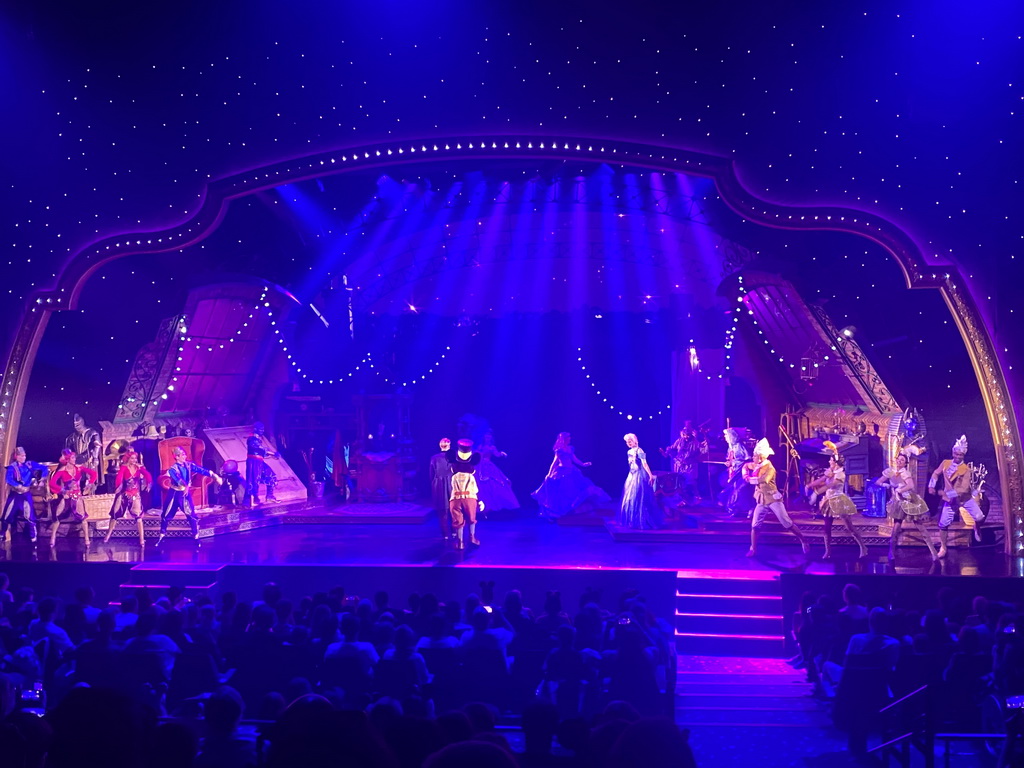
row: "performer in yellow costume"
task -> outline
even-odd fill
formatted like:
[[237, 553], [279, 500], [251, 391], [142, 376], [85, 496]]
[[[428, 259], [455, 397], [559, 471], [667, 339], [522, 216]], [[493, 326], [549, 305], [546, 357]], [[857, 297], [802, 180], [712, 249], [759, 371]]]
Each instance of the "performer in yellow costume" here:
[[853, 538], [859, 546], [859, 557], [865, 557], [868, 553], [867, 548], [853, 521], [853, 516], [856, 512], [856, 508], [852, 500], [845, 492], [846, 473], [844, 468], [845, 458], [840, 454], [836, 445], [830, 441], [825, 441], [824, 446], [831, 454], [829, 466], [822, 477], [811, 483], [809, 490], [819, 493], [824, 490], [824, 497], [820, 508], [824, 519], [825, 559], [831, 558], [832, 532], [833, 521], [837, 518], [841, 519]]
[[793, 533], [800, 543], [805, 555], [809, 552], [809, 544], [798, 527], [791, 519], [782, 501], [782, 495], [778, 490], [776, 483], [776, 471], [769, 458], [774, 452], [764, 437], [755, 446], [753, 454], [753, 467], [747, 475], [747, 481], [755, 486], [754, 494], [755, 506], [752, 518], [751, 533], [751, 544], [747, 556], [756, 557], [758, 532], [769, 512], [774, 514], [784, 529]]
[[890, 540], [888, 557], [889, 561], [895, 561], [895, 552], [905, 519], [915, 525], [928, 548], [933, 560], [938, 559], [935, 546], [926, 528], [928, 509], [925, 500], [917, 493], [916, 484], [909, 468], [910, 457], [919, 455], [920, 450], [917, 446], [911, 445], [902, 449], [896, 457], [896, 466], [884, 469], [882, 477], [876, 482], [881, 486], [891, 488], [891, 496], [887, 506], [887, 514], [893, 521], [893, 528]]
[[[929, 493], [944, 496], [944, 502], [939, 516], [940, 547], [937, 558], [944, 558], [947, 554], [948, 529], [958, 514], [965, 512], [972, 518], [976, 526], [983, 520], [984, 515], [973, 493], [971, 484], [972, 474], [970, 466], [964, 461], [968, 448], [967, 435], [962, 435], [954, 444], [952, 450], [952, 458], [943, 460], [933, 473], [928, 483]], [[942, 481], [942, 490], [937, 489], [940, 477]]]

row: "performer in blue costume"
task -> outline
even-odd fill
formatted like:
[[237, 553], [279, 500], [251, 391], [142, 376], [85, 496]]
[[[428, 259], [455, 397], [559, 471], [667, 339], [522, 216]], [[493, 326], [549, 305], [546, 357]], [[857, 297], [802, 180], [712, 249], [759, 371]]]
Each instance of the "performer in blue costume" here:
[[554, 457], [548, 472], [541, 485], [532, 495], [537, 500], [541, 515], [551, 521], [576, 511], [585, 505], [602, 508], [609, 508], [612, 502], [607, 493], [602, 489], [596, 486], [580, 471], [579, 467], [590, 467], [591, 463], [582, 461], [575, 455], [569, 432], [560, 432], [553, 447]]
[[494, 443], [492, 432], [488, 431], [484, 436], [483, 444], [477, 449], [482, 458], [476, 473], [480, 500], [486, 504], [486, 508], [491, 511], [520, 509], [520, 505], [516, 496], [512, 489], [510, 480], [494, 462], [494, 458], [506, 458], [508, 454], [499, 450]]
[[277, 453], [266, 448], [264, 441], [265, 427], [262, 422], [256, 422], [253, 426], [253, 433], [247, 439], [246, 480], [246, 492], [245, 503], [251, 507], [255, 507], [260, 503], [259, 496], [259, 485], [266, 484], [266, 502], [276, 502], [274, 491], [277, 481], [276, 475], [265, 462], [268, 456], [277, 457]]
[[15, 525], [20, 518], [29, 528], [31, 541], [37, 541], [37, 524], [31, 492], [31, 487], [42, 482], [49, 472], [47, 467], [39, 463], [28, 461], [25, 449], [17, 446], [11, 457], [12, 462], [6, 469], [6, 483], [8, 487], [8, 496], [0, 516], [0, 544], [5, 540], [7, 529], [11, 528], [13, 541]]
[[188, 460], [185, 450], [180, 447], [174, 449], [175, 463], [166, 471], [171, 483], [161, 517], [160, 532], [156, 545], [159, 546], [166, 535], [169, 522], [180, 511], [184, 514], [189, 523], [193, 539], [199, 541], [196, 511], [191, 495], [191, 487], [193, 478], [196, 474], [210, 477], [219, 484], [223, 482], [219, 475]]
[[638, 529], [655, 529], [661, 526], [661, 517], [655, 499], [652, 474], [646, 460], [646, 454], [639, 446], [637, 436], [631, 432], [623, 436], [628, 448], [627, 456], [629, 467], [629, 473], [625, 481], [619, 521], [620, 525]]

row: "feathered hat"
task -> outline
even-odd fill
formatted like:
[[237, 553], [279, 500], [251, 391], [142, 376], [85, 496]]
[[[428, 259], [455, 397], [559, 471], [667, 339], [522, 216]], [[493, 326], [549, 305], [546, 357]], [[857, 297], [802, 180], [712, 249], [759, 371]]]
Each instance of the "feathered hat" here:
[[754, 453], [761, 456], [766, 457], [774, 455], [774, 451], [770, 446], [766, 438], [762, 438], [755, 444]]
[[954, 443], [952, 448], [953, 452], [958, 452], [964, 454], [966, 454], [968, 450], [968, 442], [966, 436], [962, 434], [960, 438]]
[[824, 449], [837, 457], [839, 452], [837, 445], [831, 441], [827, 440], [823, 442]]

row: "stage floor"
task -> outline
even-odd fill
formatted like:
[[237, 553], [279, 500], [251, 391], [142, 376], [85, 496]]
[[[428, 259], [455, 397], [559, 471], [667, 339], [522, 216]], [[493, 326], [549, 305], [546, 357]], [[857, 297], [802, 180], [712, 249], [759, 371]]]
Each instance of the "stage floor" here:
[[524, 511], [482, 521], [476, 531], [483, 545], [458, 552], [440, 541], [436, 520], [401, 524], [324, 524], [304, 521], [223, 535], [203, 540], [200, 547], [190, 539], [168, 538], [159, 548], [150, 543], [143, 550], [134, 539], [113, 539], [108, 545], [95, 538], [87, 552], [81, 539], [60, 539], [52, 551], [42, 539], [35, 546], [22, 539], [0, 546], [0, 561], [26, 561], [288, 565], [342, 565], [444, 567], [611, 569], [726, 571], [747, 573], [751, 578], [768, 578], [777, 573], [836, 574], [901, 574], [999, 577], [1013, 575], [1012, 560], [994, 547], [954, 548], [942, 563], [932, 563], [924, 547], [901, 547], [895, 564], [887, 563], [885, 546], [871, 546], [869, 556], [858, 560], [856, 546], [836, 544], [833, 559], [822, 561], [822, 546], [816, 541], [809, 556], [803, 556], [795, 542], [762, 544], [758, 558], [746, 558], [746, 541], [615, 541], [605, 527], [556, 525], [542, 520], [534, 513]]

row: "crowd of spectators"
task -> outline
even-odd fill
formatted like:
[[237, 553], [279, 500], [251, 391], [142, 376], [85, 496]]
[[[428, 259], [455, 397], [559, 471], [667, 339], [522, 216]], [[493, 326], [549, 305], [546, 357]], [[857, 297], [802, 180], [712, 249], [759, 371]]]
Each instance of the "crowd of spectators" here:
[[805, 593], [792, 622], [793, 637], [800, 651], [791, 663], [804, 668], [818, 695], [834, 701], [833, 718], [837, 725], [851, 733], [851, 750], [863, 752], [868, 731], [885, 723], [873, 715], [897, 699], [908, 702], [903, 709], [927, 718], [933, 731], [974, 733], [1003, 731], [1002, 720], [1013, 715], [1013, 699], [1024, 694], [1024, 604], [994, 600], [979, 595], [968, 601], [948, 586], [938, 589], [932, 605], [921, 610], [903, 610], [881, 605], [869, 606], [863, 590], [855, 584], [846, 584], [841, 595]]
[[9, 766], [65, 765], [242, 766], [393, 766], [403, 768], [462, 766], [692, 766], [686, 735], [672, 724], [675, 659], [672, 626], [653, 616], [639, 593], [628, 592], [606, 607], [597, 591], [586, 592], [570, 616], [557, 592], [550, 592], [536, 615], [512, 589], [495, 605], [492, 582], [462, 600], [442, 601], [432, 594], [413, 594], [399, 606], [383, 591], [369, 599], [347, 594], [341, 587], [290, 601], [274, 583], [265, 585], [260, 599], [250, 603], [227, 591], [216, 601], [174, 587], [158, 595], [142, 587], [116, 604], [98, 606], [92, 589], [83, 585], [66, 604], [20, 585], [13, 591], [0, 573], [0, 752]]

